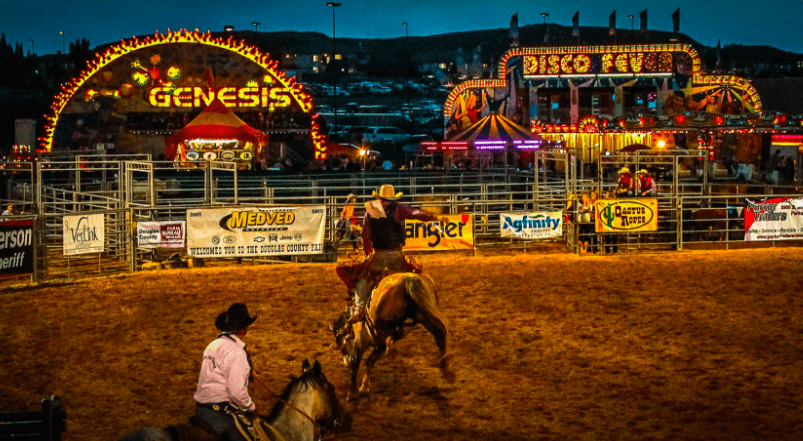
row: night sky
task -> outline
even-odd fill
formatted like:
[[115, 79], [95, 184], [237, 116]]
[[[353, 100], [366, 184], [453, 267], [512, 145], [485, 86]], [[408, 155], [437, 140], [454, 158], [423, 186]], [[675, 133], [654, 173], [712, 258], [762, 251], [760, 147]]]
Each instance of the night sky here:
[[[742, 0], [674, 0], [667, 2], [636, 0], [601, 0], [593, 3], [585, 1], [544, 2], [501, 0], [449, 0], [399, 0], [388, 2], [372, 0], [340, 0], [342, 6], [336, 9], [337, 37], [364, 38], [388, 38], [405, 36], [403, 22], [408, 22], [410, 37], [482, 29], [508, 28], [512, 14], [519, 13], [519, 26], [544, 22], [541, 12], [547, 12], [552, 23], [570, 26], [573, 14], [579, 10], [581, 26], [607, 26], [609, 13], [617, 10], [617, 28], [630, 29], [629, 14], [634, 15], [634, 28], [639, 29], [639, 13], [647, 7], [649, 29], [672, 31], [671, 14], [679, 7], [681, 11], [680, 30], [704, 45], [715, 46], [720, 39], [723, 44], [767, 45], [803, 54], [803, 0], [777, 0], [762, 2]], [[51, 54], [62, 49], [62, 37], [58, 31], [64, 31], [66, 43], [87, 37], [92, 47], [129, 38], [133, 35], [149, 35], [157, 31], [176, 30], [180, 28], [219, 31], [226, 25], [233, 25], [236, 30], [254, 30], [253, 21], [261, 22], [258, 32], [294, 30], [320, 32], [332, 35], [332, 8], [326, 6], [326, 0], [307, 1], [223, 0], [77, 0], [1, 0], [0, 27], [8, 42], [23, 42], [26, 53], [33, 47], [37, 54]]]

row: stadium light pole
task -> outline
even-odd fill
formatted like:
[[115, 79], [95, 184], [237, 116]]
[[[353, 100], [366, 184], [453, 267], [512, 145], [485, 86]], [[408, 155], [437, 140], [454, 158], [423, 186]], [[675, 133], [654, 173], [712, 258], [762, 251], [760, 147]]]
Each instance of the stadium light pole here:
[[255, 33], [258, 32], [258, 26], [262, 24], [259, 22], [254, 21], [253, 23], [252, 21], [252, 25], [256, 26], [255, 27]]
[[406, 40], [405, 43], [406, 49], [408, 56], [408, 66], [405, 67], [405, 100], [409, 112], [409, 93], [408, 89], [409, 79], [409, 50], [410, 52], [409, 42], [408, 23], [403, 21], [403, 25], [405, 28], [405, 36]]
[[[331, 67], [336, 58], [336, 31], [335, 12], [335, 8], [341, 6], [341, 3], [327, 2], [326, 5], [332, 7], [333, 21], [333, 50], [332, 57], [330, 60], [330, 65]], [[337, 97], [338, 93], [337, 86], [337, 76], [333, 77], [334, 89], [334, 129], [333, 133], [337, 133], [338, 126], [337, 125], [338, 103]]]
[[62, 54], [65, 54], [65, 34], [63, 30], [59, 31], [59, 32], [62, 37]]
[[548, 23], [547, 22], [548, 16], [549, 18], [549, 13], [541, 13], [541, 15], [544, 19], [544, 24]]
[[35, 55], [35, 49], [34, 40], [32, 39], [27, 40], [31, 43], [32, 47], [32, 55]]
[[630, 33], [631, 38], [634, 31], [634, 15], [628, 15], [629, 20], [630, 18], [631, 24], [631, 35]]

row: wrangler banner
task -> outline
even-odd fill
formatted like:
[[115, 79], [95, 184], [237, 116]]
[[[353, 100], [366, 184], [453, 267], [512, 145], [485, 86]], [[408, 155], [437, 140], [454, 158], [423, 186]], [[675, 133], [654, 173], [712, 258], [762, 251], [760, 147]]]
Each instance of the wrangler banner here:
[[323, 250], [323, 242], [325, 223], [325, 206], [313, 206], [309, 207], [262, 207], [199, 209], [187, 210], [187, 247], [189, 256], [202, 258], [321, 254]]
[[563, 218], [561, 210], [554, 212], [511, 213], [500, 213], [500, 219], [501, 237], [505, 237], [523, 239], [541, 239], [561, 237], [563, 233]]
[[596, 217], [596, 232], [632, 232], [657, 231], [658, 223], [658, 199], [644, 198], [644, 199], [604, 199], [595, 201]]
[[185, 221], [168, 221], [166, 222], [141, 222], [137, 223], [137, 229], [138, 247], [146, 249], [151, 249], [160, 247], [167, 248], [183, 248], [185, 239]]
[[778, 198], [770, 198], [759, 201], [746, 200], [747, 204], [744, 210], [745, 226], [745, 241], [803, 240], [803, 198], [792, 198], [780, 197]]
[[63, 216], [63, 254], [66, 256], [103, 252], [105, 248], [105, 219], [103, 214], [95, 214], [91, 215]]
[[448, 215], [449, 222], [432, 221], [426, 222], [411, 220], [405, 220], [406, 238], [405, 251], [429, 251], [462, 250], [473, 249], [474, 245], [473, 228], [473, 218], [471, 214], [461, 214], [457, 215]]
[[12, 220], [0, 221], [0, 277], [23, 274], [28, 274], [33, 272], [33, 237], [34, 219], [25, 219], [23, 220]]

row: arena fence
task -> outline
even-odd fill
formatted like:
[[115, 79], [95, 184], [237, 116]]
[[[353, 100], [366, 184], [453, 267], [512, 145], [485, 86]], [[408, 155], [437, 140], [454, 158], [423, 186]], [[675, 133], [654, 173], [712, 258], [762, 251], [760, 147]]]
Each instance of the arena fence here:
[[[146, 263], [165, 259], [175, 252], [184, 257], [187, 250], [145, 249], [137, 245], [136, 223], [147, 221], [186, 221], [187, 210], [206, 207], [238, 207], [323, 205], [326, 209], [325, 251], [322, 255], [247, 259], [254, 263], [275, 263], [303, 260], [334, 260], [338, 254], [335, 226], [347, 194], [356, 194], [359, 208], [381, 184], [390, 183], [404, 193], [404, 201], [440, 214], [472, 214], [474, 219], [474, 248], [468, 253], [500, 248], [582, 253], [664, 252], [702, 247], [737, 248], [752, 246], [776, 246], [776, 242], [744, 242], [744, 199], [758, 200], [768, 197], [801, 197], [796, 188], [706, 178], [706, 170], [714, 169], [694, 153], [653, 156], [624, 155], [604, 157], [594, 177], [578, 172], [580, 165], [571, 153], [537, 153], [533, 170], [515, 173], [510, 170], [459, 170], [293, 175], [250, 174], [225, 163], [206, 163], [203, 168], [177, 171], [171, 163], [154, 162], [135, 157], [113, 158], [94, 158], [38, 164], [16, 178], [16, 183], [31, 181], [35, 189], [16, 199], [36, 215], [34, 280], [68, 279], [140, 271]], [[601, 194], [615, 186], [615, 170], [623, 165], [654, 170], [659, 186], [657, 231], [614, 234], [591, 232], [582, 224], [577, 202], [569, 208], [570, 196], [595, 191]], [[500, 216], [504, 213], [561, 211], [565, 213], [564, 235], [547, 240], [529, 241], [500, 237]], [[100, 214], [104, 215], [106, 246], [103, 253], [72, 256], [63, 254], [63, 216]], [[698, 175], [684, 174], [683, 161], [690, 158], [702, 163], [703, 172]], [[209, 260], [212, 265], [226, 260]]]

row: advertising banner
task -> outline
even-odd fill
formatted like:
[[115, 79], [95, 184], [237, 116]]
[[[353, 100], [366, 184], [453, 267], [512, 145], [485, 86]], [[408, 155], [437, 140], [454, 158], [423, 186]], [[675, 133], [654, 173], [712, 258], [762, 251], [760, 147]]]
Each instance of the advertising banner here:
[[426, 222], [411, 220], [405, 220], [406, 240], [405, 251], [429, 251], [462, 250], [473, 249], [474, 245], [473, 228], [473, 216], [469, 214], [459, 214], [457, 215], [448, 215], [449, 222], [442, 222], [436, 221]]
[[561, 210], [554, 212], [511, 213], [500, 213], [500, 219], [501, 237], [505, 237], [523, 239], [543, 239], [561, 237], [563, 233], [563, 218]]
[[595, 201], [596, 217], [596, 232], [626, 232], [657, 231], [658, 223], [658, 200], [651, 198], [641, 199], [603, 199]]
[[33, 272], [33, 233], [34, 219], [27, 219], [23, 220], [16, 220], [0, 221], [0, 277], [5, 276], [24, 274], [28, 274]]
[[744, 211], [745, 223], [745, 241], [803, 240], [803, 198], [783, 198], [770, 198], [754, 202], [747, 199], [747, 205]]
[[65, 256], [103, 252], [105, 244], [105, 220], [103, 214], [95, 214], [91, 215], [63, 216], [63, 253]]
[[325, 223], [325, 206], [313, 206], [311, 207], [259, 207], [237, 208], [193, 209], [187, 211], [187, 247], [189, 256], [202, 258], [225, 257], [242, 257], [321, 254], [323, 250], [323, 242]]
[[137, 223], [137, 228], [138, 246], [141, 248], [150, 249], [162, 247], [163, 248], [183, 248], [185, 243], [185, 221], [169, 221], [167, 222], [141, 222]]

